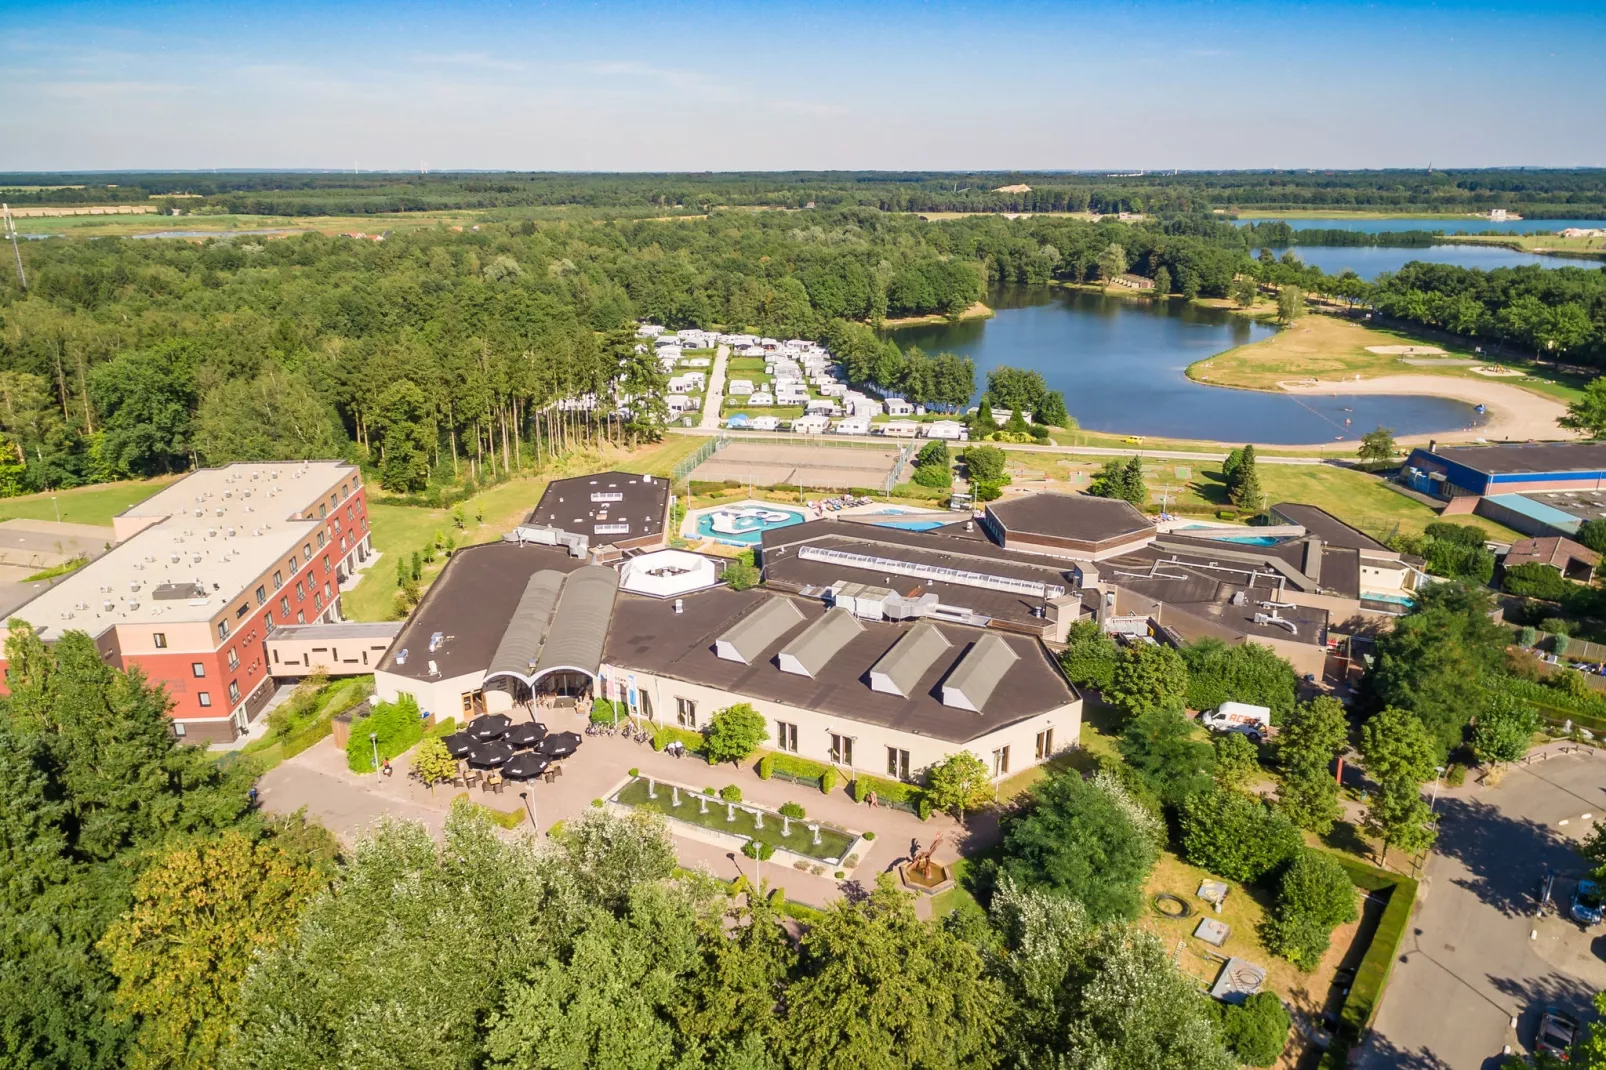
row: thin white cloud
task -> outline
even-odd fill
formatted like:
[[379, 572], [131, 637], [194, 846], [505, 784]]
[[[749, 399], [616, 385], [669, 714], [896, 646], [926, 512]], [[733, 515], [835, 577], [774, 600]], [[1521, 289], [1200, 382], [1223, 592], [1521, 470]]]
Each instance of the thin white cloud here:
[[784, 99], [771, 101], [771, 106], [780, 111], [800, 115], [820, 117], [829, 117], [847, 115], [850, 110], [842, 106], [821, 102]]
[[70, 100], [95, 100], [140, 95], [167, 94], [189, 92], [192, 87], [176, 84], [133, 81], [60, 81], [33, 83], [32, 88], [41, 95]]
[[425, 64], [463, 66], [480, 69], [513, 72], [521, 72], [529, 69], [527, 64], [496, 57], [484, 52], [454, 52], [450, 53], [415, 53], [411, 58], [414, 62]]

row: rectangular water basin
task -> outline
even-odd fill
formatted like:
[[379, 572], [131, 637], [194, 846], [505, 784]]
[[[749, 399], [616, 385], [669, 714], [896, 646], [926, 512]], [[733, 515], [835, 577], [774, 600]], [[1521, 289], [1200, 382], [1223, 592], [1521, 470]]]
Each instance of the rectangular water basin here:
[[[840, 865], [857, 839], [854, 835], [828, 825], [818, 824], [818, 845], [809, 826], [818, 823], [807, 820], [786, 820], [779, 814], [764, 808], [742, 803], [731, 804], [683, 788], [679, 789], [679, 806], [674, 806], [675, 788], [658, 781], [652, 787], [657, 798], [650, 797], [647, 779], [638, 777], [616, 792], [612, 799], [616, 803], [659, 813], [674, 820], [749, 839], [757, 839], [776, 848], [832, 865]], [[752, 813], [755, 809], [761, 814], [762, 828]]]

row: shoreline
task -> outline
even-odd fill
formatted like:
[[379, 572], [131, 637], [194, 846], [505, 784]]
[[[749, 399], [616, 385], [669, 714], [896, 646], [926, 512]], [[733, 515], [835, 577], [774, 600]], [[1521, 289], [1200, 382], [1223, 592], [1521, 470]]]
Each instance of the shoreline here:
[[978, 300], [956, 317], [950, 317], [938, 314], [890, 319], [884, 319], [878, 329], [883, 330], [893, 330], [908, 327], [936, 325], [980, 319], [991, 319], [996, 315], [995, 310]]
[[1412, 374], [1371, 378], [1327, 381], [1316, 379], [1291, 380], [1278, 383], [1281, 391], [1290, 394], [1341, 394], [1439, 397], [1487, 407], [1488, 422], [1475, 428], [1400, 436], [1396, 441], [1402, 445], [1428, 442], [1474, 442], [1480, 440], [1531, 440], [1554, 441], [1575, 439], [1576, 435], [1561, 428], [1555, 421], [1566, 412], [1566, 406], [1512, 384], [1496, 381], [1478, 382], [1451, 377]]

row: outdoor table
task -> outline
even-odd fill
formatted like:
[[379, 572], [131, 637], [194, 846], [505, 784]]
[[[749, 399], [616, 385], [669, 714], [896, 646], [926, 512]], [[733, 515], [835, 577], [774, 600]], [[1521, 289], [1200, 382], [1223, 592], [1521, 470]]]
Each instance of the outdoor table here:
[[552, 757], [563, 757], [574, 753], [578, 748], [581, 742], [581, 738], [577, 733], [569, 732], [565, 732], [545, 737], [536, 746], [536, 752]]
[[443, 742], [452, 758], [463, 758], [467, 756], [474, 742], [466, 732], [458, 732], [443, 737]]
[[500, 713], [479, 718], [471, 722], [467, 727], [468, 734], [478, 741], [485, 741], [499, 739], [507, 733], [511, 724], [510, 719]]
[[542, 740], [547, 734], [547, 727], [543, 724], [538, 722], [532, 723], [526, 722], [514, 725], [507, 733], [505, 741], [516, 748], [528, 748]]
[[501, 774], [506, 779], [523, 781], [537, 778], [546, 771], [552, 760], [544, 755], [526, 752], [514, 756], [502, 767]]
[[468, 752], [468, 761], [470, 765], [480, 768], [493, 768], [501, 766], [513, 757], [513, 749], [506, 744], [499, 742], [490, 742], [476, 745]]

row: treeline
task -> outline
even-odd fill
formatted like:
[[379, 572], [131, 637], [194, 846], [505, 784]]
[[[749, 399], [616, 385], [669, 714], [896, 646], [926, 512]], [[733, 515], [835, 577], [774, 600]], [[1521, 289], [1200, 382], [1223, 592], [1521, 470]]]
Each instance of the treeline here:
[[842, 365], [845, 377], [853, 384], [871, 387], [881, 393], [896, 394], [925, 407], [952, 410], [964, 407], [975, 393], [974, 363], [970, 358], [948, 353], [926, 355], [917, 346], [902, 350], [895, 342], [881, 339], [872, 328], [864, 324], [837, 319], [826, 325], [821, 338]]
[[785, 208], [869, 207], [896, 212], [1067, 212], [1176, 214], [1229, 208], [1384, 209], [1466, 214], [1498, 207], [1518, 210], [1530, 218], [1606, 215], [1606, 169], [1472, 169], [1445, 171], [1247, 171], [1128, 174], [1057, 172], [801, 172], [682, 174], [436, 173], [212, 173], [0, 174], [0, 191], [14, 203], [104, 203], [173, 196], [175, 206], [225, 205], [232, 211], [279, 215], [362, 214], [385, 211], [552, 206], [689, 208], [704, 211], [723, 204]]
[[[1447, 230], [1423, 230], [1371, 232], [1333, 228], [1295, 228], [1285, 220], [1244, 224], [1242, 228], [1247, 243], [1253, 246], [1285, 247], [1290, 246], [1327, 246], [1350, 247], [1376, 246], [1417, 248], [1439, 244]], [[1476, 229], [1466, 227], [1456, 229]]]

